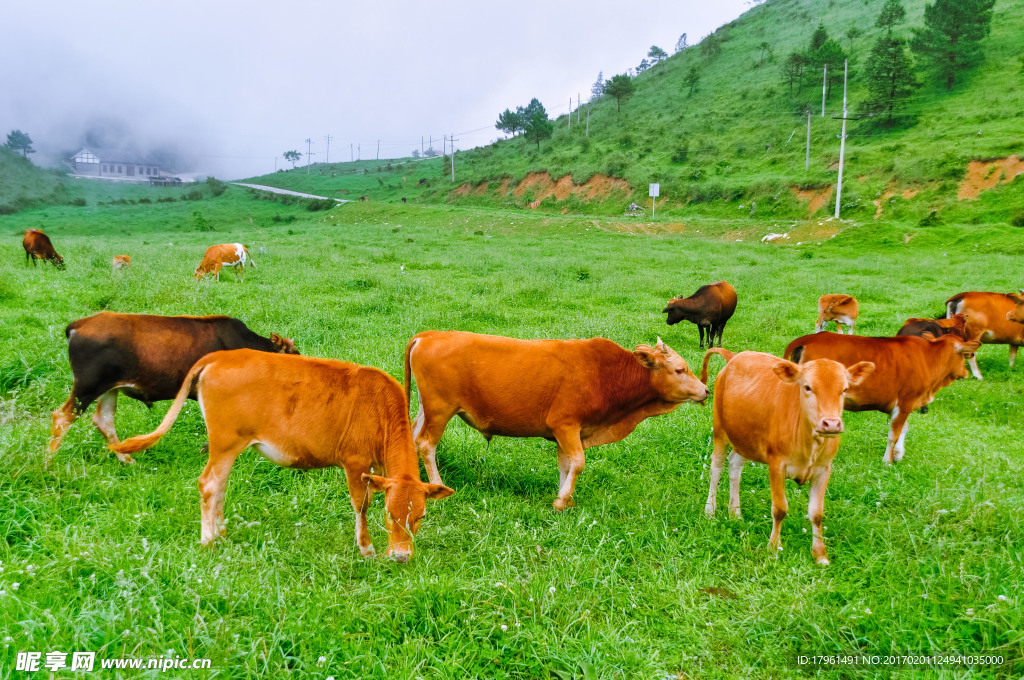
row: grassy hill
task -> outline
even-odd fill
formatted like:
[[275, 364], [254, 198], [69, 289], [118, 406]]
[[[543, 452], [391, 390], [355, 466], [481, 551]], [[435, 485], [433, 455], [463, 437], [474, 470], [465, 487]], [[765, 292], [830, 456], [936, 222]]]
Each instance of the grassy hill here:
[[[789, 52], [805, 49], [818, 22], [852, 55], [849, 108], [854, 116], [866, 113], [865, 64], [879, 32], [874, 24], [884, 0], [840, 3], [833, 0], [770, 0], [717, 30], [712, 38], [722, 49], [709, 58], [698, 44], [680, 52], [634, 78], [636, 93], [620, 107], [607, 95], [589, 104], [589, 136], [585, 122], [588, 106], [571, 123], [565, 115], [556, 119], [554, 136], [538, 145], [519, 137], [457, 154], [454, 185], [442, 160], [326, 165], [264, 177], [265, 182], [299, 190], [367, 195], [373, 200], [397, 200], [400, 196], [465, 204], [535, 206], [550, 211], [619, 214], [630, 200], [650, 207], [646, 184], [657, 181], [662, 187], [657, 211], [663, 216], [711, 215], [725, 217], [796, 218], [833, 214], [838, 166], [842, 84], [834, 85], [821, 117], [821, 72], [809, 73], [791, 93], [780, 68]], [[1024, 22], [1024, 1], [1000, 0], [995, 7], [990, 35], [983, 41], [984, 62], [960, 76], [951, 91], [919, 65], [921, 86], [893, 128], [867, 117], [848, 124], [842, 203], [844, 219], [894, 219], [915, 223], [923, 219], [964, 223], [1024, 221], [1019, 199], [1024, 166], [1012, 159], [1004, 165], [989, 162], [1024, 154], [1024, 79], [1020, 27]], [[924, 0], [906, 0], [907, 19], [895, 32], [905, 38], [923, 22]], [[806, 111], [811, 110], [810, 169], [805, 171]], [[692, 67], [700, 73], [699, 85], [691, 94], [683, 79]], [[628, 185], [609, 186], [607, 176], [624, 180]], [[851, 41], [846, 35], [854, 26], [863, 33]], [[760, 49], [764, 41], [771, 45], [771, 55]]]
[[0, 146], [0, 215], [14, 213], [26, 208], [40, 205], [61, 204], [70, 202], [75, 192], [69, 190], [61, 174], [57, 172], [37, 167], [29, 160], [7, 148]]

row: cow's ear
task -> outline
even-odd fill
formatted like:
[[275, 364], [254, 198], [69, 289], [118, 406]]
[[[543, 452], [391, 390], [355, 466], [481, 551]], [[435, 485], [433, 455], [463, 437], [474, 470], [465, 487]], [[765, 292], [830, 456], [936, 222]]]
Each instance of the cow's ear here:
[[974, 354], [979, 348], [981, 343], [977, 340], [968, 340], [957, 345], [957, 352], [962, 355]]
[[927, 331], [922, 333], [920, 337], [930, 342], [932, 342], [936, 340], [935, 336], [930, 332]]
[[364, 473], [361, 477], [362, 480], [367, 482], [368, 489], [372, 491], [384, 491], [392, 484], [392, 480], [381, 476]]
[[[1013, 293], [1007, 293], [1007, 297], [1014, 301], [1016, 304], [1020, 304], [1024, 300], [1020, 295]], [[1024, 289], [1020, 292], [1024, 293]]]
[[853, 386], [859, 385], [868, 375], [874, 371], [875, 367], [874, 363], [866, 361], [861, 361], [848, 369], [849, 379], [849, 384]]
[[773, 366], [774, 371], [781, 381], [788, 383], [793, 383], [799, 378], [801, 370], [800, 366], [791, 362], [782, 360]]
[[447, 497], [453, 494], [454, 490], [441, 484], [427, 484], [425, 485], [426, 496], [428, 499], [439, 500]]
[[637, 345], [633, 353], [637, 360], [647, 368], [653, 368], [657, 363], [657, 359], [654, 349], [647, 345]]

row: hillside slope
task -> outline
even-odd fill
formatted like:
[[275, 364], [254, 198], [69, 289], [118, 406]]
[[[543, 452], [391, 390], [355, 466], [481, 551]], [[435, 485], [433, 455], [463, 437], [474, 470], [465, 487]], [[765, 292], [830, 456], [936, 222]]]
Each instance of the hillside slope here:
[[[705, 55], [699, 44], [681, 51], [634, 78], [636, 93], [620, 105], [606, 95], [572, 114], [572, 127], [564, 114], [556, 120], [554, 136], [538, 145], [519, 137], [456, 154], [457, 178], [454, 187], [440, 160], [410, 164], [365, 164], [352, 176], [348, 164], [317, 166], [313, 174], [279, 173], [268, 182], [305, 190], [338, 191], [358, 176], [360, 194], [394, 200], [400, 195], [468, 204], [514, 205], [569, 212], [620, 213], [630, 200], [649, 207], [647, 183], [661, 183], [658, 209], [664, 215], [710, 214], [722, 217], [798, 218], [829, 215], [834, 209], [842, 109], [842, 83], [833, 86], [822, 117], [821, 72], [808, 73], [791, 93], [780, 69], [788, 53], [805, 49], [818, 22], [851, 54], [849, 109], [852, 120], [848, 126], [842, 198], [842, 216], [862, 220], [889, 218], [911, 221], [942, 219], [959, 222], [1004, 222], [1023, 218], [1019, 197], [1024, 181], [1024, 80], [1020, 26], [1024, 25], [1024, 0], [998, 0], [989, 35], [982, 43], [984, 62], [960, 76], [951, 91], [919, 64], [918, 77], [923, 83], [893, 128], [866, 116], [865, 64], [880, 30], [874, 25], [884, 0], [842, 3], [835, 0], [769, 0], [716, 31], [710, 39], [721, 45], [717, 54]], [[909, 39], [913, 28], [922, 25], [925, 0], [906, 0], [907, 18], [894, 32]], [[805, 170], [806, 111], [811, 111], [810, 169]], [[692, 94], [684, 79], [694, 67], [701, 77]], [[853, 27], [862, 33], [848, 37]]]
[[62, 176], [56, 172], [37, 167], [29, 160], [5, 147], [0, 146], [0, 215], [11, 214], [27, 208], [43, 204], [56, 204], [67, 203], [70, 199], [67, 187]]

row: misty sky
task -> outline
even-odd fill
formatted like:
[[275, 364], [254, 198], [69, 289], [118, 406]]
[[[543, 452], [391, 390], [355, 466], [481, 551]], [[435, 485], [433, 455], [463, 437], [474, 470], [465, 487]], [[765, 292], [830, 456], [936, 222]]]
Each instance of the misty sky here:
[[0, 139], [19, 128], [33, 137], [36, 164], [56, 164], [62, 151], [78, 151], [87, 129], [107, 131], [107, 139], [124, 139], [142, 152], [174, 146], [192, 170], [232, 180], [290, 166], [280, 155], [291, 148], [307, 153], [306, 137], [312, 139], [313, 162], [328, 160], [326, 136], [331, 134], [329, 161], [350, 160], [350, 145], [360, 145], [362, 159], [376, 158], [379, 138], [381, 158], [408, 156], [429, 135], [440, 152], [442, 135], [455, 134], [457, 150], [485, 144], [501, 136], [492, 126], [500, 112], [540, 98], [552, 118], [569, 110], [569, 98], [581, 93], [585, 102], [600, 70], [606, 78], [636, 66], [654, 44], [671, 54], [682, 32], [691, 44], [750, 7], [747, 1], [558, 2], [378, 2], [187, 0], [64, 0], [5, 2], [0, 57]]

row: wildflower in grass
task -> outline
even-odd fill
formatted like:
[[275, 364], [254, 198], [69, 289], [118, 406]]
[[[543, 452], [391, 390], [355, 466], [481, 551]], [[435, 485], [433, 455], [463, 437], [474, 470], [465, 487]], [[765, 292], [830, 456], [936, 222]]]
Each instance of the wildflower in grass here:
[[871, 615], [872, 613], [872, 611], [868, 608], [866, 608], [865, 611], [866, 614]]
[[1008, 601], [1008, 600], [1007, 596], [1000, 594], [997, 598], [998, 600], [1003, 601]]
[[319, 656], [317, 662], [318, 660], [318, 664], [324, 664], [326, 661], [326, 657], [324, 656]]
[[20, 584], [19, 582], [16, 582], [12, 583], [12, 590], [16, 591], [19, 590], [20, 586]]
[[973, 616], [974, 614], [975, 613], [973, 608], [968, 608], [965, 613], [969, 616]]
[[500, 627], [503, 632], [506, 632], [508, 628], [509, 627], [505, 624], [501, 624], [501, 626]]

